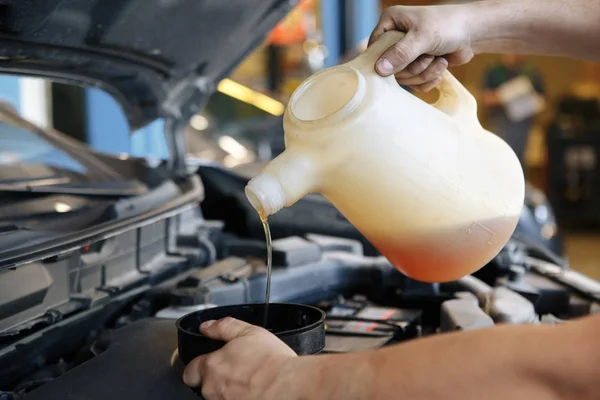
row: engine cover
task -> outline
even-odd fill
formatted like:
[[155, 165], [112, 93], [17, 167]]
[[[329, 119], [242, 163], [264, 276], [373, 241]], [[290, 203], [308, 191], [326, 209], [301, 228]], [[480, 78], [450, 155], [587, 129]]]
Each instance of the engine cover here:
[[198, 396], [182, 383], [179, 375], [170, 364], [171, 357], [176, 346], [177, 338], [175, 326], [173, 320], [144, 319], [116, 331], [107, 350], [85, 363], [80, 365], [54, 380], [25, 396], [25, 400], [62, 400], [66, 399], [89, 400], [149, 400], [156, 399], [199, 400]]

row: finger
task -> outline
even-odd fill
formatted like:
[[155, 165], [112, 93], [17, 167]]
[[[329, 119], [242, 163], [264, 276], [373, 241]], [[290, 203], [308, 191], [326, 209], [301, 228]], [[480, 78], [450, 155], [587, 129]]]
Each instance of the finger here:
[[208, 321], [203, 323], [200, 327], [200, 332], [210, 338], [217, 340], [230, 341], [236, 338], [247, 334], [261, 328], [230, 317], [225, 318], [217, 321]]
[[471, 60], [475, 56], [471, 48], [467, 48], [444, 56], [448, 61], [448, 66], [457, 66], [465, 64]]
[[409, 86], [413, 89], [420, 92], [428, 92], [436, 87], [440, 84], [442, 80], [442, 79], [441, 75], [433, 80], [420, 85]]
[[419, 75], [404, 79], [397, 78], [398, 82], [403, 85], [421, 85], [430, 82], [439, 77], [446, 70], [448, 66], [448, 61], [442, 57], [438, 57], [423, 71]]
[[379, 74], [383, 76], [388, 76], [403, 70], [418, 57], [422, 54], [426, 53], [429, 49], [427, 38], [413, 29], [408, 31], [404, 37], [384, 52], [376, 64], [376, 69]]
[[184, 371], [182, 379], [184, 383], [188, 386], [193, 388], [197, 388], [201, 386], [204, 366], [207, 355], [201, 355], [190, 362], [186, 367]]
[[397, 29], [396, 25], [392, 18], [388, 16], [385, 11], [380, 18], [377, 24], [369, 38], [368, 45], [369, 46], [379, 39], [380, 36], [387, 31]]
[[435, 57], [430, 55], [420, 55], [417, 59], [407, 66], [404, 70], [397, 73], [396, 76], [397, 79], [405, 79], [420, 75], [424, 71], [428, 68], [435, 59]]

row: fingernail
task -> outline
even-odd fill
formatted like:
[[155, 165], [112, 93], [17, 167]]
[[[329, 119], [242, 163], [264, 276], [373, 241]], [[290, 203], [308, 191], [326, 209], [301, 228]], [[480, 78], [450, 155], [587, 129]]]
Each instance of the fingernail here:
[[376, 67], [377, 71], [381, 74], [386, 76], [392, 73], [393, 71], [393, 67], [390, 61], [384, 58], [382, 58], [377, 62]]
[[202, 330], [210, 328], [216, 321], [214, 320], [211, 320], [204, 322], [200, 325], [200, 329]]

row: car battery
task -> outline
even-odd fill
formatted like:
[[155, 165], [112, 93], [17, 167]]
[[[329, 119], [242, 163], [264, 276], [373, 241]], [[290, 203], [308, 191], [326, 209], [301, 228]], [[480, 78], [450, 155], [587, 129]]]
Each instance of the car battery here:
[[421, 311], [379, 306], [374, 305], [367, 300], [359, 299], [353, 299], [349, 301], [345, 299], [341, 299], [331, 304], [324, 306], [327, 313], [326, 324], [326, 346], [324, 352], [331, 353], [338, 353], [355, 352], [376, 349], [386, 345], [418, 336], [421, 315]]

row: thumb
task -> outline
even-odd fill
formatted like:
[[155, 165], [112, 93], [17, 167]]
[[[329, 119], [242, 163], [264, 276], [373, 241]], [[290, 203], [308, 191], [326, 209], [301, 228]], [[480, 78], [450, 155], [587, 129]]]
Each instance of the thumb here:
[[403, 70], [418, 57], [428, 51], [429, 44], [425, 36], [415, 32], [415, 30], [409, 30], [403, 38], [385, 51], [376, 63], [376, 69], [379, 74], [383, 76], [388, 76], [399, 72]]
[[204, 335], [212, 339], [226, 341], [230, 341], [238, 337], [250, 334], [251, 333], [260, 328], [254, 325], [249, 324], [243, 321], [231, 317], [227, 317], [220, 320], [214, 321], [207, 321], [200, 325], [200, 332]]

